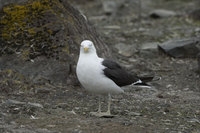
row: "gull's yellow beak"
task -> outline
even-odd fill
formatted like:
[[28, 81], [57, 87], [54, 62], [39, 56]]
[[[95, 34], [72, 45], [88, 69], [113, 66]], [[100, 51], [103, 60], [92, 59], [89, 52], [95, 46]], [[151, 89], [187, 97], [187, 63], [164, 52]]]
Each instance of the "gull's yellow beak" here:
[[88, 47], [84, 47], [84, 51], [87, 52], [88, 51]]

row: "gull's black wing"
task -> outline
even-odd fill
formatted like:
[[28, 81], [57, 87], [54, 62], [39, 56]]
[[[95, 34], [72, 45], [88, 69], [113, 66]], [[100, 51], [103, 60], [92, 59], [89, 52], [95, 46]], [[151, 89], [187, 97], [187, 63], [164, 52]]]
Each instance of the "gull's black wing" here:
[[103, 71], [104, 71], [104, 75], [114, 81], [117, 85], [121, 87], [124, 86], [132, 84], [140, 80], [139, 77], [135, 76], [137, 75], [132, 75], [130, 74], [121, 67], [120, 65], [113, 61], [111, 60], [105, 59], [102, 61], [102, 65], [106, 67]]

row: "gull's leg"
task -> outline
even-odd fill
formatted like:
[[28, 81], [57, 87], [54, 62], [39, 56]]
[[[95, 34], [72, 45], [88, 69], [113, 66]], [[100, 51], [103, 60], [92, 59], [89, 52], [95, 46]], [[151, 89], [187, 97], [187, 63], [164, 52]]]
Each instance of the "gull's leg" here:
[[107, 112], [101, 112], [101, 106], [100, 97], [99, 100], [99, 108], [97, 112], [91, 112], [90, 114], [94, 116], [100, 117], [104, 117], [111, 118], [115, 116], [113, 115], [111, 115], [110, 107], [111, 105], [111, 96], [112, 95], [108, 94], [108, 108]]
[[99, 104], [98, 113], [101, 113], [101, 97], [99, 95]]
[[111, 115], [110, 107], [111, 105], [111, 96], [112, 95], [108, 94], [108, 109], [106, 113], [108, 114], [106, 115]]

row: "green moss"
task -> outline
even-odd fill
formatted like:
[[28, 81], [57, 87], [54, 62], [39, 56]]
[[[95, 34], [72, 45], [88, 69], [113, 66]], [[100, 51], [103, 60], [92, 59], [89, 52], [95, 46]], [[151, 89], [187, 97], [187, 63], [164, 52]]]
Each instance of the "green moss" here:
[[27, 60], [29, 58], [29, 54], [30, 54], [29, 50], [24, 50], [22, 53], [22, 59]]
[[49, 30], [46, 31], [51, 35], [52, 35], [53, 31], [49, 29]]
[[9, 5], [3, 8], [3, 10], [2, 14], [0, 21], [0, 30], [1, 38], [0, 38], [3, 43], [0, 47], [3, 51], [0, 51], [0, 55], [5, 54], [11, 54], [17, 52], [21, 53], [23, 59], [32, 59], [38, 56], [39, 55], [52, 56], [57, 48], [58, 48], [58, 44], [53, 45], [53, 41], [52, 36], [54, 35], [54, 31], [49, 27], [54, 27], [48, 25], [54, 25], [55, 23], [48, 22], [47, 19], [50, 15], [53, 19], [53, 17], [58, 16], [55, 7], [59, 2], [56, 0], [33, 0], [35, 1], [30, 1], [22, 5]]
[[2, 16], [2, 18], [0, 22], [3, 26], [2, 33], [2, 37], [5, 39], [11, 39], [13, 34], [15, 34], [18, 32], [22, 32], [27, 31], [32, 35], [34, 35], [34, 28], [30, 28], [28, 24], [29, 23], [34, 20], [40, 17], [41, 17], [41, 15], [48, 11], [50, 11], [52, 10], [50, 5], [48, 4], [49, 0], [42, 0], [40, 1], [36, 1], [30, 2], [24, 5], [10, 5], [6, 7], [3, 8], [4, 16]]
[[34, 28], [30, 28], [29, 30], [28, 28], [28, 33], [33, 36], [36, 34], [36, 30], [35, 32]]
[[11, 74], [12, 76], [13, 71], [10, 69], [5, 70], [5, 71], [7, 74], [9, 78]]

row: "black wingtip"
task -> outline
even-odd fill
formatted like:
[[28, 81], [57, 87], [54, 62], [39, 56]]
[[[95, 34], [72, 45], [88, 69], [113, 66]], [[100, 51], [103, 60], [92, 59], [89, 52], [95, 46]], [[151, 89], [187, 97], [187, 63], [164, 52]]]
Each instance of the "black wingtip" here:
[[149, 82], [153, 80], [154, 78], [154, 76], [151, 76], [147, 77], [139, 77], [140, 80], [144, 82]]

